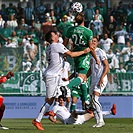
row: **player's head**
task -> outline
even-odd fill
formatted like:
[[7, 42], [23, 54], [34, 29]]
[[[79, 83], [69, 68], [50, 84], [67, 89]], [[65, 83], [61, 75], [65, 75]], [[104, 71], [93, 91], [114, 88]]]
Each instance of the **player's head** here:
[[95, 35], [92, 40], [92, 47], [95, 48], [97, 47], [98, 43], [98, 39]]
[[75, 17], [75, 22], [79, 25], [83, 23], [85, 19], [84, 16], [84, 14], [82, 13], [78, 13]]
[[62, 95], [61, 94], [58, 98], [59, 103], [63, 101], [64, 103], [66, 100], [66, 98]]
[[57, 35], [57, 31], [52, 30], [48, 32], [45, 36], [45, 40], [49, 43], [51, 44], [53, 42], [58, 42], [59, 38], [58, 33]]

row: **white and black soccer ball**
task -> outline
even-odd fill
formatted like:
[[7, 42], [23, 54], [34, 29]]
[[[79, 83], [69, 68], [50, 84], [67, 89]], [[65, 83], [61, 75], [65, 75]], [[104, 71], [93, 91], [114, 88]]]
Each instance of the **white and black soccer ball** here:
[[78, 12], [79, 13], [83, 11], [83, 6], [80, 2], [76, 2], [74, 3], [73, 3], [71, 7], [74, 12]]

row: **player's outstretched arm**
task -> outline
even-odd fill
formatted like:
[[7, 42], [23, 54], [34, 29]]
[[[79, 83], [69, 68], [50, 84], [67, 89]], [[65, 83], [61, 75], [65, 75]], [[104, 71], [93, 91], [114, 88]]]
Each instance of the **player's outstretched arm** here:
[[90, 48], [89, 47], [83, 50], [84, 51], [79, 51], [75, 52], [67, 51], [65, 54], [71, 57], [77, 57], [81, 55], [86, 54], [90, 52]]

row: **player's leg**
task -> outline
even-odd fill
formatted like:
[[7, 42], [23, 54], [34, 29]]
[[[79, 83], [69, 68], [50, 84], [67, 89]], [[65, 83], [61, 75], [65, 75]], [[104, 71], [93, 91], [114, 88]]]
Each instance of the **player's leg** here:
[[103, 86], [97, 86], [97, 84], [96, 82], [93, 86], [92, 84], [93, 89], [92, 100], [93, 107], [97, 110], [94, 111], [94, 113], [96, 120], [97, 124], [96, 122], [97, 125], [94, 127], [101, 127], [105, 125], [105, 123], [103, 119], [102, 108], [102, 107], [99, 101], [99, 98], [103, 91], [107, 83], [107, 81], [106, 79], [103, 83]]
[[87, 121], [93, 118], [94, 118], [94, 114], [92, 113], [93, 114], [87, 113], [86, 113], [82, 115], [78, 115], [76, 120], [74, 124], [76, 125], [77, 124], [82, 124]]
[[86, 83], [84, 81], [80, 86], [82, 94], [82, 99], [85, 103], [87, 101], [88, 103], [88, 96], [87, 98], [88, 93]]
[[57, 93], [58, 82], [58, 78], [60, 77], [47, 77], [45, 78], [46, 90], [46, 97], [45, 102], [41, 108], [39, 113], [36, 119], [33, 120], [32, 123], [38, 130], [44, 130], [40, 122], [41, 122], [42, 119], [45, 113], [49, 111], [49, 109], [53, 102]]
[[[6, 127], [4, 127], [2, 126], [1, 121], [2, 120], [5, 109], [5, 104], [3, 102], [0, 107], [0, 129], [10, 129]], [[1, 100], [1, 95], [0, 98]]]
[[72, 102], [70, 108], [70, 112], [73, 112], [76, 108], [76, 104], [78, 99], [76, 98], [78, 97], [73, 96], [72, 98]]
[[86, 82], [83, 82], [80, 86], [81, 91], [82, 95], [82, 102], [86, 103], [85, 104], [89, 105], [90, 101], [89, 103], [88, 94], [88, 87], [86, 86]]
[[82, 83], [83, 81], [84, 80], [80, 77], [78, 77], [73, 79], [72, 79], [68, 85], [67, 86], [68, 88], [72, 90], [73, 88], [74, 87], [75, 87]]
[[1, 96], [0, 97], [0, 108], [3, 103], [4, 98]]
[[117, 109], [116, 108], [116, 104], [113, 104], [111, 110], [109, 111], [102, 111], [104, 117], [105, 116], [110, 115], [110, 114], [115, 115], [116, 115]]
[[0, 123], [1, 121], [5, 110], [5, 106], [3, 102], [4, 99], [1, 95], [0, 97]]
[[71, 94], [72, 100], [70, 110], [70, 112], [72, 112], [76, 109], [76, 105], [77, 101], [80, 96], [81, 90], [77, 87], [76, 87], [72, 90]]
[[100, 96], [96, 95], [96, 92], [92, 97], [92, 102], [93, 106], [96, 110], [94, 112], [95, 117], [96, 121], [96, 125], [97, 123], [96, 127], [97, 126], [100, 122], [102, 126], [105, 125], [104, 123], [102, 111], [102, 107], [99, 101], [99, 97]]

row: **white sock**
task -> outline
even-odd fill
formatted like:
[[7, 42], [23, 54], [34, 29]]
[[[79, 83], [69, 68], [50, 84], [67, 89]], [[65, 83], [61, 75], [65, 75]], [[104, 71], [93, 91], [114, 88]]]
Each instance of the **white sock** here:
[[[102, 107], [99, 101], [98, 102], [99, 98], [99, 97], [95, 95], [93, 98], [93, 103], [95, 107], [96, 111], [97, 112], [93, 114], [98, 115], [99, 119], [100, 120], [95, 120], [101, 122], [105, 121], [103, 120]], [[95, 118], [97, 119], [97, 115]]]
[[112, 114], [111, 111], [102, 111], [103, 116], [109, 115]]
[[49, 111], [50, 105], [47, 103], [45, 103], [40, 110], [40, 112], [36, 119], [37, 122], [40, 122], [41, 121], [44, 114]]

